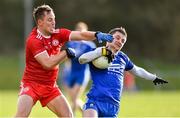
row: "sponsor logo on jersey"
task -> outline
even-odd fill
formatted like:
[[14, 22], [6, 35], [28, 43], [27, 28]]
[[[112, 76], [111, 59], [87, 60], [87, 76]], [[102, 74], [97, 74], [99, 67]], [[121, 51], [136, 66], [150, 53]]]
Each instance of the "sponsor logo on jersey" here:
[[111, 64], [108, 68], [108, 73], [111, 74], [119, 74], [117, 75], [121, 74], [123, 73], [121, 73], [123, 69], [124, 71], [124, 67], [125, 67], [123, 63], [119, 63], [121, 64]]

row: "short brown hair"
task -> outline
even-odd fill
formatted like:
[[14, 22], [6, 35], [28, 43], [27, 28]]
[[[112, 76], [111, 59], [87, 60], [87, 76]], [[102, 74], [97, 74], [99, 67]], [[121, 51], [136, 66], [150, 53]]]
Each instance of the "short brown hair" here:
[[88, 25], [84, 22], [81, 21], [79, 22], [75, 25], [75, 30], [80, 30], [80, 31], [84, 30], [88, 30]]
[[47, 13], [52, 12], [54, 12], [52, 8], [48, 5], [40, 5], [42, 6], [38, 6], [37, 8], [34, 8], [33, 13], [33, 17], [36, 23], [37, 23], [38, 18], [39, 19], [42, 19], [44, 15], [44, 12], [49, 12]]
[[126, 28], [121, 27], [119, 28], [114, 28], [109, 31], [109, 34], [114, 34], [116, 32], [120, 32], [121, 33], [126, 37], [127, 37], [127, 33], [125, 29]]

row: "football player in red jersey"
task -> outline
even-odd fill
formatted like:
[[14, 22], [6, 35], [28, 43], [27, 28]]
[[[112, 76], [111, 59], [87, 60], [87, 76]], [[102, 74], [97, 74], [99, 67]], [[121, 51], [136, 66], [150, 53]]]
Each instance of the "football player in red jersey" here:
[[67, 29], [63, 28], [55, 29], [55, 15], [52, 8], [47, 5], [42, 5], [34, 9], [33, 14], [34, 19], [36, 23], [36, 27], [32, 31], [28, 37], [26, 41], [26, 64], [23, 77], [21, 81], [20, 89], [17, 108], [16, 117], [28, 117], [30, 113], [32, 108], [38, 100], [44, 108], [46, 106], [59, 117], [73, 117], [72, 111], [69, 104], [64, 96], [61, 92], [56, 83], [58, 72], [59, 63], [68, 57], [71, 58], [75, 57], [75, 52], [70, 48], [60, 51], [61, 47], [68, 41], [73, 40], [93, 40], [97, 39], [99, 42], [106, 41], [111, 42], [113, 39], [112, 35], [100, 32], [86, 31], [82, 32], [78, 31], [71, 31]]

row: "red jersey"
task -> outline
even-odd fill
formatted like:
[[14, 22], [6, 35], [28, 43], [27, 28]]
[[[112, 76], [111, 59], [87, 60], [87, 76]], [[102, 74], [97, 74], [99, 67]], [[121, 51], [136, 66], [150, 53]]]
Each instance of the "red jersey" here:
[[41, 84], [54, 84], [57, 78], [59, 68], [57, 67], [51, 70], [45, 70], [40, 63], [37, 62], [35, 58], [36, 56], [45, 51], [47, 51], [49, 55], [49, 56], [54, 55], [55, 55], [60, 52], [61, 47], [68, 41], [69, 41], [69, 38], [71, 31], [67, 29], [56, 29], [54, 33], [51, 36], [47, 37], [43, 36], [37, 29], [38, 28], [34, 28], [30, 34], [26, 41], [26, 65], [22, 81], [25, 82], [37, 82]]

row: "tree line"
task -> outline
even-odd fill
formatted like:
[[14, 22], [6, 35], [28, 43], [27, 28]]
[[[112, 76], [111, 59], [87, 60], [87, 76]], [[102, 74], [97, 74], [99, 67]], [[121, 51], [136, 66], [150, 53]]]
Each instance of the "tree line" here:
[[[50, 0], [39, 0], [37, 1], [33, 0], [33, 7], [43, 4], [49, 4], [54, 10], [56, 15], [57, 27], [63, 27], [68, 28], [73, 30], [75, 23], [79, 21], [84, 21], [89, 25], [89, 29], [91, 30], [107, 32], [112, 28], [122, 26], [126, 28], [128, 35], [128, 40], [123, 50], [128, 54], [132, 56], [138, 57], [159, 59], [173, 62], [179, 60], [180, 56], [180, 43], [179, 39], [180, 29], [180, 14], [179, 10], [180, 2], [179, 0], [141, 0], [137, 1], [127, 0], [58, 0], [54, 1]], [[0, 32], [1, 37], [0, 44], [0, 54], [13, 53], [23, 49], [24, 45], [24, 0], [1, 0], [0, 3], [1, 4], [0, 11], [1, 14], [0, 19]]]

